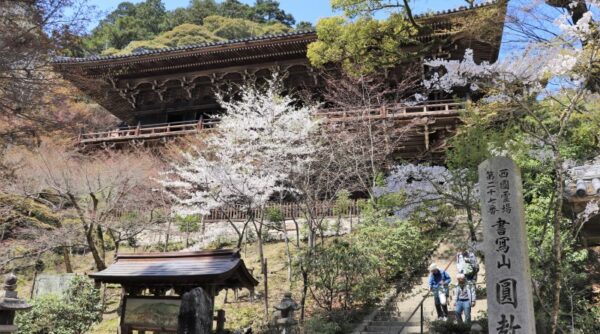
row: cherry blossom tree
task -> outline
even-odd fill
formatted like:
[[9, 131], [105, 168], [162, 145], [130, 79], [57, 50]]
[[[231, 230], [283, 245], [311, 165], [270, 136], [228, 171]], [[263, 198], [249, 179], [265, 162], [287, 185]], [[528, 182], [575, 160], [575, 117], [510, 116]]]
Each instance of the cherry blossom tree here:
[[384, 186], [374, 188], [377, 196], [389, 194], [402, 193], [407, 195], [403, 204], [394, 214], [402, 218], [407, 218], [416, 213], [422, 205], [427, 205], [430, 210], [435, 211], [443, 210], [443, 206], [448, 204], [465, 209], [467, 213], [467, 220], [472, 240], [476, 240], [473, 217], [479, 208], [478, 202], [479, 198], [476, 186], [467, 175], [467, 170], [450, 170], [442, 166], [435, 166], [404, 164], [395, 167], [386, 178]]
[[[597, 0], [567, 2], [547, 1], [563, 9], [563, 13], [552, 16], [545, 14], [545, 22], [534, 27], [521, 23], [521, 36], [529, 37], [514, 52], [495, 63], [475, 63], [472, 51], [468, 50], [462, 61], [430, 60], [426, 64], [433, 68], [443, 68], [444, 74], [434, 74], [425, 83], [426, 87], [451, 91], [456, 87], [466, 87], [484, 97], [478, 109], [492, 111], [485, 115], [493, 124], [512, 124], [523, 133], [529, 142], [537, 142], [546, 155], [550, 155], [554, 181], [554, 193], [550, 204], [549, 217], [553, 231], [552, 246], [554, 265], [550, 274], [551, 302], [548, 307], [540, 303], [551, 319], [551, 334], [560, 330], [559, 323], [562, 272], [560, 265], [564, 255], [561, 234], [564, 216], [562, 211], [564, 187], [566, 172], [564, 165], [565, 155], [563, 148], [576, 117], [593, 117], [594, 108], [588, 108], [586, 102], [597, 97], [600, 60], [600, 35], [596, 18], [600, 10], [600, 4]], [[507, 152], [506, 147], [497, 152]], [[548, 108], [548, 103], [554, 107]]]
[[[216, 94], [218, 102], [224, 110], [221, 120], [214, 132], [204, 140], [204, 146], [192, 145], [191, 151], [182, 152], [183, 162], [174, 164], [172, 170], [162, 182], [174, 200], [176, 213], [183, 216], [195, 214], [206, 215], [213, 209], [221, 209], [229, 205], [239, 205], [248, 212], [248, 218], [241, 231], [230, 221], [231, 225], [238, 234], [238, 247], [241, 246], [246, 226], [251, 223], [256, 233], [262, 272], [266, 281], [266, 272], [262, 238], [265, 214], [255, 217], [255, 212], [263, 212], [267, 201], [278, 193], [295, 191], [286, 182], [291, 173], [302, 170], [315, 149], [311, 136], [312, 132], [317, 129], [318, 121], [313, 117], [317, 108], [310, 106], [298, 106], [296, 101], [288, 95], [283, 94], [283, 83], [280, 76], [275, 74], [265, 81], [264, 85], [248, 82], [240, 87], [234, 87]], [[265, 290], [265, 309], [268, 313], [267, 299]]]

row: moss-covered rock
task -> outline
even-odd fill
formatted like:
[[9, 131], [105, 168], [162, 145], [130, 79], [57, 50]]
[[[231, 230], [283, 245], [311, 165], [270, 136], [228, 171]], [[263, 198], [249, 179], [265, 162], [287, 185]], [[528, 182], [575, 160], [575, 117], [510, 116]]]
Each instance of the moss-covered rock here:
[[0, 212], [3, 212], [0, 216], [0, 223], [3, 227], [3, 238], [6, 239], [16, 237], [15, 231], [20, 228], [34, 228], [50, 230], [60, 226], [60, 220], [59, 216], [46, 206], [31, 199], [21, 196], [13, 194], [9, 194], [0, 192]]

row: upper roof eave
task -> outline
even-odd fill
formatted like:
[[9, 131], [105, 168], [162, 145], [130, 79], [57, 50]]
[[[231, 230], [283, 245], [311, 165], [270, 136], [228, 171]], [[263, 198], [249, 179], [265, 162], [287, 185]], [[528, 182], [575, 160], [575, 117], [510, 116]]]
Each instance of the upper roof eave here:
[[[302, 30], [288, 33], [247, 38], [183, 46], [144, 51], [137, 53], [123, 55], [101, 56], [95, 56], [83, 58], [63, 57], [56, 57], [51, 63], [56, 66], [67, 65], [77, 65], [106, 63], [109, 64], [115, 62], [126, 62], [130, 60], [147, 59], [148, 60], [166, 55], [173, 55], [191, 53], [198, 51], [224, 50], [249, 44], [269, 42], [278, 42], [288, 40], [292, 38], [305, 37], [312, 39], [317, 39], [316, 30]], [[431, 13], [426, 13], [414, 16], [416, 20], [427, 21], [436, 18], [437, 19], [467, 12], [481, 8], [492, 6], [501, 3], [506, 3], [506, 0], [494, 0], [484, 3], [475, 5], [471, 7], [462, 6], [457, 8]]]

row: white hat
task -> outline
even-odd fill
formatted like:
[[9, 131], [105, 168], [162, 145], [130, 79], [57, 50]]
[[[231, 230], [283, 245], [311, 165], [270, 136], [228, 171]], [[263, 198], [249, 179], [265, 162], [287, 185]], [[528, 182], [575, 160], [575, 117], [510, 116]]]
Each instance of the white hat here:
[[438, 270], [439, 270], [437, 265], [434, 263], [432, 263], [429, 267], [429, 271]]
[[465, 279], [465, 275], [461, 273], [457, 275], [457, 279]]

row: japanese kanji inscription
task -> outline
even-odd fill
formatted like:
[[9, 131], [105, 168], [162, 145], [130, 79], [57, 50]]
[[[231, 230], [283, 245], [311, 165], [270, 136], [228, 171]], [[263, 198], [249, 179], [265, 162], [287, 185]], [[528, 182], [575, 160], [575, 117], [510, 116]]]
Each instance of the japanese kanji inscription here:
[[483, 162], [479, 167], [479, 182], [481, 198], [482, 217], [484, 228], [484, 246], [486, 270], [486, 282], [488, 294], [488, 321], [490, 333], [499, 334], [535, 334], [535, 328], [530, 270], [524, 219], [521, 172], [511, 159], [503, 157], [494, 157]]

